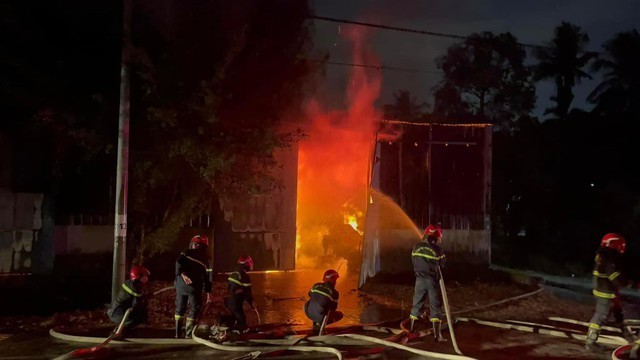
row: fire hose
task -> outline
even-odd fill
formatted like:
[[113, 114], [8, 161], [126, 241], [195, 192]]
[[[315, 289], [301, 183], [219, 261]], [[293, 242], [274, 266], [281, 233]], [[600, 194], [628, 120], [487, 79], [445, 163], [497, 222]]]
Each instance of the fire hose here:
[[116, 337], [120, 336], [124, 328], [124, 325], [132, 310], [132, 308], [128, 308], [125, 312], [122, 319], [119, 324], [116, 330], [106, 339], [98, 345], [90, 348], [77, 349], [73, 351], [55, 358], [53, 360], [62, 360], [72, 358], [81, 357], [87, 355], [94, 355], [106, 348], [107, 345]]
[[454, 349], [457, 354], [462, 355], [462, 353], [459, 348], [455, 337], [455, 333], [453, 327], [454, 323], [453, 323], [448, 301], [446, 290], [442, 273], [439, 265], [437, 269], [440, 276], [439, 283], [441, 289], [443, 302], [444, 305], [447, 322], [450, 326], [449, 325], [449, 330], [451, 337], [452, 342]]
[[[193, 330], [192, 337], [196, 342], [211, 348], [222, 351], [241, 352], [268, 352], [280, 350], [285, 351], [316, 352], [321, 352], [335, 355], [339, 360], [343, 359], [342, 353], [337, 349], [329, 347], [305, 346], [294, 345], [292, 346], [241, 346], [217, 344], [217, 343], [204, 339], [198, 336]], [[204, 314], [208, 309], [210, 304], [207, 304], [202, 314]], [[197, 320], [195, 326], [196, 330], [202, 315]]]
[[435, 359], [456, 360], [476, 360], [473, 358], [461, 355], [448, 354], [432, 352], [418, 349], [414, 348], [404, 345], [373, 337], [357, 334], [341, 334], [336, 336], [342, 337], [346, 337], [361, 340], [367, 341], [389, 347], [409, 352], [423, 356], [430, 357]]
[[[585, 341], [586, 339], [586, 334], [577, 331], [555, 327], [548, 325], [529, 323], [526, 325], [484, 320], [471, 318], [458, 318], [459, 321], [471, 322], [482, 325], [499, 328], [508, 329], [554, 336]], [[601, 335], [598, 339], [597, 342], [601, 344], [614, 345], [618, 346], [627, 344], [626, 340], [620, 337], [614, 336]]]

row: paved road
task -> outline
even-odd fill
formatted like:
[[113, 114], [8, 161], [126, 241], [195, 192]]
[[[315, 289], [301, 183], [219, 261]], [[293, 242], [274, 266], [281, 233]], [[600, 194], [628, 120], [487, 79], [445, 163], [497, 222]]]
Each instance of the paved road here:
[[[606, 350], [594, 355], [585, 353], [580, 341], [552, 337], [538, 334], [492, 328], [468, 323], [463, 323], [456, 326], [456, 333], [460, 347], [465, 354], [480, 359], [609, 359], [609, 354]], [[269, 301], [258, 295], [267, 293], [274, 298], [286, 298], [305, 297], [311, 285], [320, 279], [323, 271], [298, 271], [300, 272], [256, 274], [252, 276], [258, 306], [261, 310], [263, 323], [292, 322], [310, 325], [303, 312], [303, 301], [294, 299], [277, 301]], [[78, 344], [71, 344], [53, 339], [46, 333], [17, 334], [9, 337], [0, 335], [0, 360], [16, 359], [41, 359], [52, 358], [78, 348]], [[366, 304], [354, 291], [358, 276], [345, 272], [337, 285], [341, 294], [340, 308], [346, 315], [343, 324], [350, 324], [374, 322], [396, 318], [400, 315], [399, 310], [390, 309], [374, 304]], [[241, 354], [222, 353], [202, 346], [168, 347], [132, 346], [112, 346], [111, 357], [121, 359], [183, 359], [200, 358], [231, 359]], [[437, 344], [429, 339], [408, 345], [432, 351], [453, 353], [451, 343]], [[386, 359], [418, 359], [422, 357], [399, 351], [389, 351], [377, 358]], [[289, 359], [310, 358], [318, 358], [310, 355], [293, 355]]]

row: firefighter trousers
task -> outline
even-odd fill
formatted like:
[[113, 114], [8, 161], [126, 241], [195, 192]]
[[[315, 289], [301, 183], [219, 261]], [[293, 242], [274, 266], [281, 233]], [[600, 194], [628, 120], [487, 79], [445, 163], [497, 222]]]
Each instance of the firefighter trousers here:
[[244, 301], [244, 296], [241, 294], [237, 294], [225, 298], [224, 301], [225, 306], [231, 314], [222, 318], [222, 323], [230, 327], [240, 330], [244, 330], [247, 326], [246, 318], [243, 307]]
[[433, 322], [441, 320], [443, 316], [442, 309], [442, 302], [441, 293], [438, 281], [436, 279], [429, 277], [417, 277], [415, 284], [413, 301], [413, 305], [411, 313], [412, 318], [420, 318], [421, 313], [426, 301], [427, 297], [429, 298], [430, 316], [430, 320]]
[[201, 310], [202, 304], [202, 291], [194, 288], [190, 286], [185, 285], [183, 286], [176, 286], [176, 306], [175, 319], [180, 321], [187, 311], [187, 306], [190, 305], [190, 309], [188, 314], [187, 319], [195, 320], [198, 316]]
[[616, 326], [622, 326], [623, 316], [621, 304], [619, 298], [607, 299], [609, 298], [596, 297], [596, 307], [595, 312], [590, 322], [590, 328], [600, 330], [601, 325], [605, 323], [610, 314], [614, 314], [614, 319], [616, 323]]
[[[135, 309], [130, 312], [124, 324], [124, 329], [130, 329], [134, 327], [147, 321], [148, 315], [146, 310], [139, 310]], [[109, 311], [108, 314], [110, 320], [116, 324], [119, 324], [122, 320], [124, 316], [124, 311], [112, 311], [114, 312]]]

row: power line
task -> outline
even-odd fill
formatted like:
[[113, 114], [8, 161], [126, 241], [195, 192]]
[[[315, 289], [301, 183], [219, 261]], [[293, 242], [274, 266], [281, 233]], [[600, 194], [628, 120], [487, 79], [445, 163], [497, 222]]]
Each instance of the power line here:
[[307, 61], [323, 64], [333, 65], [337, 66], [354, 67], [359, 67], [379, 70], [386, 70], [403, 72], [410, 73], [423, 73], [437, 75], [441, 75], [444, 73], [440, 71], [429, 70], [425, 70], [408, 68], [396, 67], [381, 65], [376, 65], [360, 63], [354, 63], [334, 61], [313, 59], [308, 59]]
[[[368, 27], [412, 33], [446, 38], [460, 40], [464, 40], [468, 37], [459, 35], [437, 32], [413, 29], [393, 26], [378, 24], [369, 23], [351, 20], [334, 18], [322, 16], [313, 15], [308, 18], [319, 20], [331, 22], [350, 24]], [[535, 48], [546, 48], [545, 46], [523, 43], [518, 42], [521, 46]]]
[[361, 64], [342, 62], [331, 61], [315, 60], [311, 60], [320, 63], [339, 66], [356, 67], [368, 68], [372, 69], [381, 70], [387, 70], [403, 72], [410, 73], [425, 73], [437, 75], [442, 75], [442, 72], [416, 69], [404, 68], [381, 65]]
[[381, 65], [359, 64], [339, 62], [329, 61], [321, 61], [327, 64], [341, 66], [358, 67], [369, 68], [379, 70], [389, 70], [405, 72], [410, 73], [417, 73], [421, 70], [414, 69], [400, 68]]

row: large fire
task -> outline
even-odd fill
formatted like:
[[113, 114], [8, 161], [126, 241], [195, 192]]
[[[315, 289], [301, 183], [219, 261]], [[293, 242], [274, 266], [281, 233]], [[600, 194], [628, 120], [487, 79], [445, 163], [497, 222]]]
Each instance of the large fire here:
[[[338, 258], [353, 259], [358, 257], [367, 202], [368, 175], [374, 140], [375, 124], [382, 116], [374, 106], [374, 101], [379, 97], [381, 80], [378, 71], [354, 67], [348, 85], [347, 110], [327, 110], [315, 99], [309, 102], [307, 108], [308, 123], [305, 130], [309, 137], [299, 144], [297, 235], [297, 267], [332, 266]], [[364, 48], [364, 34], [353, 28], [342, 32], [353, 45], [353, 63], [378, 63], [377, 59]]]

